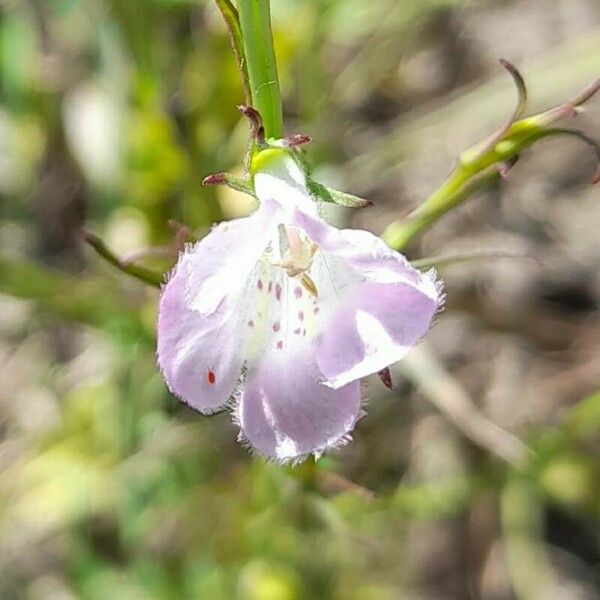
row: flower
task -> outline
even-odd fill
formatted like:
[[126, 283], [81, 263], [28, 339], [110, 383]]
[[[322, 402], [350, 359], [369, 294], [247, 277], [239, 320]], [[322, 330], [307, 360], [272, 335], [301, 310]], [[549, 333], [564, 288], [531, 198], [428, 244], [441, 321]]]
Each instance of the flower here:
[[178, 397], [205, 415], [229, 407], [240, 429], [240, 437], [262, 455], [281, 461], [295, 461], [345, 443], [359, 418], [364, 414], [361, 408], [361, 379], [400, 360], [428, 330], [442, 303], [441, 287], [433, 272], [424, 274], [411, 267], [405, 258], [385, 245], [381, 239], [365, 231], [336, 229], [319, 218], [318, 207], [308, 191], [306, 175], [287, 150], [269, 149], [259, 152], [253, 161], [254, 187], [260, 206], [251, 216], [219, 224], [206, 237], [183, 253], [161, 293], [158, 327], [158, 362], [169, 388]]

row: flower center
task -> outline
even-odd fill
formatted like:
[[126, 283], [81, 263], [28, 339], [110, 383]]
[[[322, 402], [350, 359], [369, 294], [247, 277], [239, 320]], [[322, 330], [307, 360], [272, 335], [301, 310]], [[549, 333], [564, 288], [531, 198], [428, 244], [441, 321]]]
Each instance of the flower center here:
[[311, 266], [315, 255], [319, 248], [305, 233], [298, 230], [297, 228], [280, 224], [278, 228], [279, 232], [279, 241], [281, 261], [273, 264], [282, 268], [291, 279], [299, 278], [302, 285], [313, 297], [318, 298], [318, 290], [314, 282], [307, 272]]
[[245, 323], [252, 333], [248, 336], [245, 352], [248, 366], [254, 364], [264, 352], [270, 350], [290, 352], [310, 342], [318, 330], [321, 313], [319, 291], [315, 282], [309, 274], [318, 269], [319, 248], [301, 228], [280, 224], [276, 233], [250, 279], [254, 301], [249, 311], [244, 315]]

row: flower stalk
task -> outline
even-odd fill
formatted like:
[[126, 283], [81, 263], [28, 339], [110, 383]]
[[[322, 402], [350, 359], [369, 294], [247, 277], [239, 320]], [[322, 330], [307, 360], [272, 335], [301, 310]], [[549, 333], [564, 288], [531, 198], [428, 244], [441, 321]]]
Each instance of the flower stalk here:
[[251, 90], [252, 105], [262, 116], [266, 137], [279, 139], [283, 137], [283, 117], [281, 97], [276, 64], [271, 25], [269, 0], [238, 0], [239, 20], [245, 58]]

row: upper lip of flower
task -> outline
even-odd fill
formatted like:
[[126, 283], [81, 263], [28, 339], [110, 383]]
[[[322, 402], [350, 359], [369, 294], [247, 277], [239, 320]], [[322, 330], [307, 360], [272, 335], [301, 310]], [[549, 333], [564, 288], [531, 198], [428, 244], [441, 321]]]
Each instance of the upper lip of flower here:
[[350, 230], [340, 231], [322, 221], [306, 188], [303, 172], [286, 152], [270, 156], [253, 178], [261, 206], [252, 216], [221, 225], [181, 256], [172, 276], [162, 290], [158, 328], [158, 361], [171, 391], [204, 413], [231, 405], [244, 437], [262, 454], [281, 460], [292, 460], [344, 442], [361, 414], [360, 379], [397, 361], [425, 334], [439, 306], [441, 297], [432, 274], [421, 274], [371, 233]]

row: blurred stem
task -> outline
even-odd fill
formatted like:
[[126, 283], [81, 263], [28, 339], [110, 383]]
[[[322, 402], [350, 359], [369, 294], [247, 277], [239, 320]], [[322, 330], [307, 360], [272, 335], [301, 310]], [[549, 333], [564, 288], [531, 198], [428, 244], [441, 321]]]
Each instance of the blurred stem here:
[[282, 105], [275, 57], [270, 17], [270, 0], [238, 0], [238, 7], [244, 50], [250, 83], [253, 106], [262, 116], [266, 137], [280, 139], [283, 135], [283, 120]]
[[458, 381], [448, 373], [434, 352], [425, 341], [411, 351], [398, 365], [399, 372], [421, 390], [441, 413], [448, 417], [471, 441], [519, 469], [524, 465], [532, 452], [514, 435], [498, 426], [483, 415], [471, 397]]
[[292, 471], [296, 478], [301, 482], [304, 489], [308, 491], [315, 491], [317, 487], [318, 467], [317, 462], [314, 456], [309, 456], [305, 462], [295, 467]]
[[543, 518], [541, 500], [533, 482], [522, 476], [516, 474], [510, 476], [501, 495], [500, 504], [503, 539], [508, 572], [516, 597], [520, 600], [540, 600], [553, 597], [553, 576], [543, 542]]
[[141, 320], [139, 306], [130, 306], [112, 286], [100, 278], [82, 278], [51, 270], [26, 261], [12, 261], [0, 256], [0, 293], [33, 301], [42, 309], [65, 318], [114, 332], [121, 337], [124, 331], [130, 332], [134, 338], [147, 340], [151, 336]]
[[123, 261], [112, 252], [104, 243], [100, 238], [88, 231], [82, 230], [81, 234], [83, 239], [104, 259], [121, 271], [146, 283], [155, 287], [160, 287], [164, 281], [164, 277], [163, 273], [158, 273], [144, 267], [133, 264], [129, 264]]
[[479, 250], [471, 252], [452, 254], [429, 257], [410, 261], [412, 266], [420, 270], [435, 268], [439, 268], [451, 265], [478, 260], [503, 259], [522, 259], [535, 260], [534, 257], [525, 254], [521, 252], [498, 250]]

